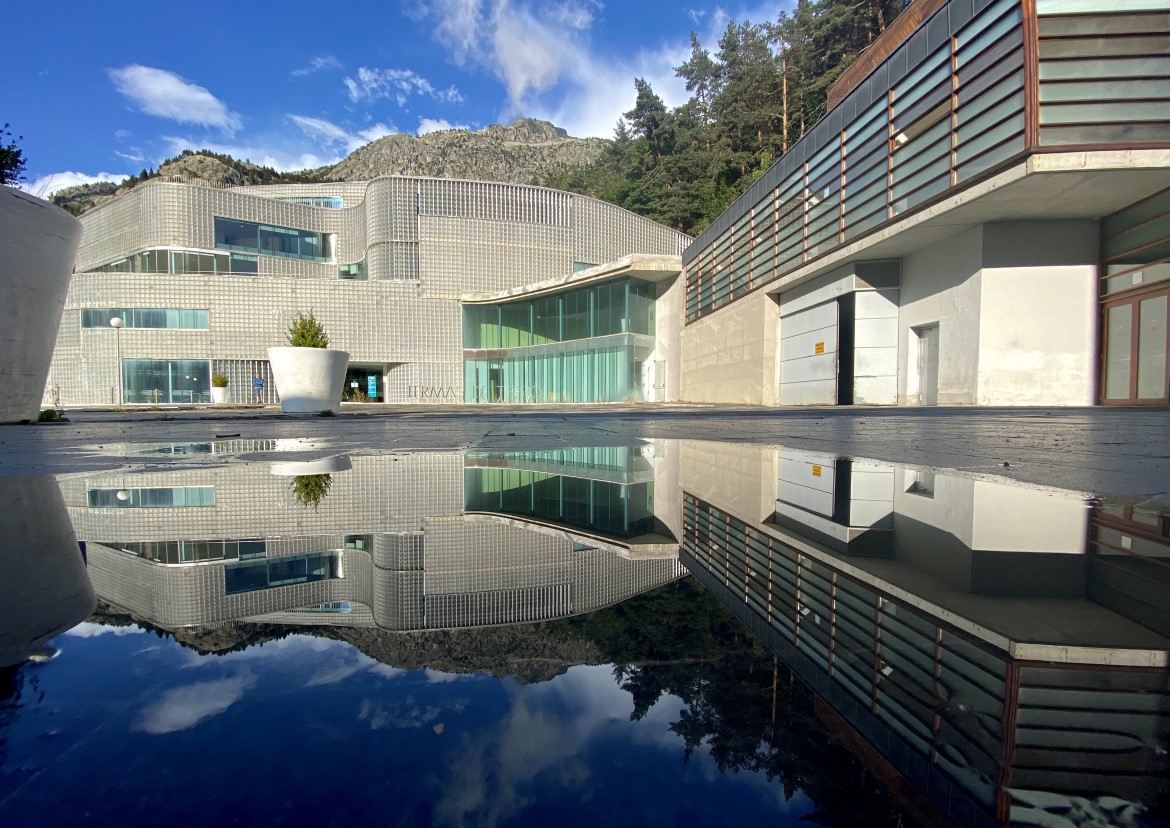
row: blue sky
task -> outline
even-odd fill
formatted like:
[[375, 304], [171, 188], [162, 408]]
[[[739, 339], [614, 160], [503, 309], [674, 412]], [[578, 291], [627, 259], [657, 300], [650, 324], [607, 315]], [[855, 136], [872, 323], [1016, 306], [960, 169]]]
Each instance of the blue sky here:
[[287, 171], [335, 162], [363, 143], [394, 132], [417, 134], [450, 127], [480, 128], [524, 116], [548, 119], [577, 136], [610, 136], [619, 115], [633, 105], [633, 77], [646, 77], [669, 105], [681, 104], [688, 95], [672, 68], [687, 59], [691, 30], [712, 50], [729, 19], [774, 20], [788, 0], [749, 0], [747, 4], [649, 0], [556, 0], [416, 0], [334, 3], [323, 0], [286, 0], [280, 3], [213, 0], [187, 5], [107, 0], [42, 0], [19, 9], [21, 32], [7, 38], [8, 75], [0, 116], [20, 136], [27, 163], [25, 188], [43, 195], [60, 186], [98, 180], [118, 180], [186, 149], [208, 148]]

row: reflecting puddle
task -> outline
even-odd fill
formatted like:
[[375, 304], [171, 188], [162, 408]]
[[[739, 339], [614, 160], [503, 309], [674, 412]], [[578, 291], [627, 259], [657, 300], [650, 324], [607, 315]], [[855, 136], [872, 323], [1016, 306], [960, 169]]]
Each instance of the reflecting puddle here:
[[674, 440], [529, 452], [340, 453], [298, 440], [248, 446], [217, 442], [187, 446], [122, 446], [121, 453], [237, 456], [235, 460], [183, 468], [12, 480], [0, 486], [0, 584], [4, 590], [0, 687], [0, 818], [6, 825], [57, 824], [87, 813], [95, 824], [299, 824], [385, 820], [388, 799], [401, 822], [413, 824], [797, 824], [803, 818], [844, 825], [1141, 825], [1164, 821], [1170, 720], [1170, 516], [1145, 507], [1095, 502], [1086, 494], [775, 447]]

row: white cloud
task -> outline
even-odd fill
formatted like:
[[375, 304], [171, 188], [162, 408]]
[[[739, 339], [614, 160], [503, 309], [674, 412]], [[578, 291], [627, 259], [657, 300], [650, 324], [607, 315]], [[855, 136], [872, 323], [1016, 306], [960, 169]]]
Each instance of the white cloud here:
[[370, 667], [370, 672], [387, 679], [397, 679], [408, 674], [409, 671], [399, 668], [395, 668], [381, 663], [377, 663]]
[[[530, 781], [543, 773], [555, 774], [577, 796], [588, 790], [590, 768], [579, 758], [602, 732], [618, 723], [626, 728], [633, 705], [630, 696], [614, 682], [609, 666], [578, 666], [551, 681], [516, 690], [510, 711], [499, 725], [499, 729], [461, 742], [457, 751], [449, 754], [452, 781], [445, 786], [444, 796], [434, 805], [437, 824], [490, 825], [501, 823], [527, 807]], [[558, 715], [557, 710], [573, 710], [572, 716]]]
[[359, 708], [358, 719], [367, 723], [371, 730], [394, 729], [408, 729], [419, 728], [435, 720], [446, 711], [462, 713], [468, 703], [466, 699], [456, 699], [438, 706], [428, 705], [424, 708], [418, 704], [412, 696], [408, 695], [401, 702], [390, 702], [379, 699], [364, 699]]
[[564, 80], [568, 87], [566, 94], [538, 97], [526, 108], [531, 116], [548, 120], [566, 129], [571, 135], [611, 137], [618, 121], [635, 103], [634, 77], [645, 78], [668, 107], [679, 106], [688, 99], [684, 81], [674, 75], [674, 67], [688, 60], [690, 49], [681, 43], [671, 46], [665, 46], [656, 51], [642, 51], [621, 61], [610, 61], [598, 56], [583, 53], [566, 74]]
[[91, 638], [105, 635], [122, 636], [146, 633], [146, 631], [136, 626], [111, 626], [88, 622], [82, 622], [66, 632], [65, 635], [82, 638]]
[[428, 684], [434, 684], [449, 683], [474, 678], [475, 674], [469, 674], [451, 673], [427, 668], [423, 670]]
[[241, 118], [205, 88], [185, 80], [176, 74], [162, 69], [134, 64], [107, 71], [117, 91], [129, 99], [144, 113], [178, 122], [217, 128], [230, 135], [242, 128]]
[[196, 683], [167, 691], [156, 701], [146, 707], [133, 725], [133, 730], [158, 735], [190, 729], [205, 719], [221, 714], [228, 709], [256, 684], [256, 679], [250, 672], [235, 677]]
[[344, 77], [343, 82], [350, 101], [354, 103], [375, 101], [383, 98], [396, 100], [400, 107], [404, 106], [411, 95], [425, 95], [438, 102], [455, 104], [462, 103], [464, 99], [456, 87], [451, 86], [444, 90], [436, 89], [427, 79], [408, 69], [384, 69], [360, 67], [354, 77]]
[[356, 132], [351, 132], [325, 119], [291, 114], [287, 117], [301, 129], [305, 135], [318, 141], [323, 148], [335, 150], [343, 150], [348, 153], [378, 138], [397, 133], [393, 126], [378, 123]]
[[142, 152], [140, 148], [131, 148], [131, 153], [125, 153], [118, 150], [114, 150], [114, 154], [133, 163], [145, 163], [148, 159]]
[[332, 55], [326, 55], [322, 56], [316, 56], [311, 59], [308, 66], [291, 71], [292, 76], [302, 77], [310, 75], [320, 71], [335, 71], [343, 69], [344, 67], [340, 60]]
[[492, 72], [505, 87], [507, 99], [501, 121], [524, 115], [548, 119], [577, 136], [611, 136], [619, 116], [634, 105], [633, 78], [646, 77], [668, 105], [682, 104], [687, 98], [684, 82], [674, 76], [673, 67], [685, 61], [690, 53], [688, 40], [630, 54], [605, 54], [592, 48], [589, 35], [596, 22], [597, 3], [572, 0], [549, 5], [491, 0], [434, 0], [418, 10], [432, 27], [436, 39], [448, 49], [455, 63], [481, 66]]
[[387, 678], [396, 678], [406, 672], [389, 668], [366, 655], [351, 649], [320, 655], [315, 660], [317, 666], [314, 672], [305, 682], [306, 687], [327, 685], [339, 683], [359, 673], [368, 672]]
[[445, 119], [437, 119], [420, 117], [416, 135], [421, 136], [435, 132], [454, 129], [469, 130], [470, 126], [466, 124], [453, 124]]
[[601, 2], [580, 3], [568, 1], [552, 4], [547, 7], [552, 20], [558, 24], [577, 30], [583, 30], [589, 28], [594, 20], [593, 10], [602, 8]]
[[21, 189], [36, 196], [45, 198], [62, 189], [83, 184], [90, 184], [100, 182], [112, 182], [117, 183], [128, 177], [129, 173], [116, 173], [100, 172], [94, 175], [73, 171], [64, 171], [41, 176], [29, 183], [22, 185]]

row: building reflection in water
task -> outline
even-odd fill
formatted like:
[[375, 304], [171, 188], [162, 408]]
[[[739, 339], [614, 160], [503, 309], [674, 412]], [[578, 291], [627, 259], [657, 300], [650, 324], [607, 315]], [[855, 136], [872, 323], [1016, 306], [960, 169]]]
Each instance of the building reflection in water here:
[[[483, 626], [552, 619], [598, 609], [683, 576], [676, 538], [654, 512], [655, 444], [630, 447], [571, 449], [540, 453], [363, 455], [302, 463], [246, 464], [171, 472], [64, 478], [61, 483], [81, 536], [88, 540], [90, 573], [100, 598], [164, 628], [201, 627], [239, 620], [299, 625], [373, 626], [396, 631]], [[288, 482], [327, 474], [328, 494], [308, 504]]]
[[512, 453], [486, 452], [357, 455], [332, 467], [329, 493], [311, 508], [298, 503], [282, 472], [256, 462], [170, 472], [64, 478], [60, 484], [79, 536], [88, 540], [90, 574], [99, 597], [164, 628], [207, 627], [238, 620], [296, 625], [362, 626], [401, 631], [492, 625], [556, 618], [602, 608], [691, 572], [815, 691], [817, 713], [924, 822], [973, 826], [1013, 823], [1041, 825], [1132, 824], [1165, 793], [1170, 722], [1170, 528], [1166, 515], [1138, 507], [1088, 506], [1085, 495], [822, 454], [741, 444], [651, 441], [634, 446]]
[[929, 822], [980, 825], [1128, 824], [1165, 793], [1170, 722], [1167, 657], [1170, 646], [1170, 546], [1167, 514], [1131, 507], [1089, 509], [1083, 496], [799, 451], [691, 443], [682, 446], [683, 525], [680, 554], [684, 564], [816, 691], [821, 718], [885, 777], [898, 780], [906, 803]]

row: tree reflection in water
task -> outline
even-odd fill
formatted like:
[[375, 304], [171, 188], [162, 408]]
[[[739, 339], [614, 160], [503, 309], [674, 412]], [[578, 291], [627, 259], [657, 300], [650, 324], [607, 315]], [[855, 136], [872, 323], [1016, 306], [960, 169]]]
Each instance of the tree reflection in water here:
[[816, 805], [808, 820], [821, 825], [901, 826], [905, 817], [895, 801], [856, 755], [835, 738], [815, 715], [815, 694], [770, 652], [694, 579], [689, 577], [591, 615], [554, 622], [560, 633], [592, 640], [615, 666], [615, 678], [634, 700], [633, 720], [640, 720], [663, 695], [675, 695], [685, 704], [669, 727], [684, 740], [686, 759], [704, 745], [721, 771], [760, 772], [783, 786], [786, 799], [801, 791]]

